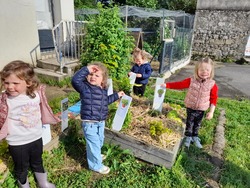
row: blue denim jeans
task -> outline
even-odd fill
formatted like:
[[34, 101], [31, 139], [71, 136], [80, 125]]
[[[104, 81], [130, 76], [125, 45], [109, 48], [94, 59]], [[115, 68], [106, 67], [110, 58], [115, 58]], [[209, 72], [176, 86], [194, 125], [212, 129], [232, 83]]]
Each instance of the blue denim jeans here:
[[90, 169], [96, 171], [103, 167], [101, 153], [101, 149], [103, 145], [104, 141], [104, 133], [105, 121], [95, 122], [82, 121], [82, 126], [86, 142], [87, 159], [88, 165]]

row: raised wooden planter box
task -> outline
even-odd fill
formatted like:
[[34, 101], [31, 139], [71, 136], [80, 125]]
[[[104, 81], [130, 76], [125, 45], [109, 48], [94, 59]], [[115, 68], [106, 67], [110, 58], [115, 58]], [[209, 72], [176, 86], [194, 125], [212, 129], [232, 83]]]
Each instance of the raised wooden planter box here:
[[43, 151], [48, 151], [49, 153], [52, 149], [57, 148], [58, 148], [60, 139], [64, 137], [65, 137], [66, 133], [67, 135], [67, 129], [66, 131], [62, 133], [58, 136], [57, 136], [54, 138], [48, 143], [43, 146]]
[[157, 147], [141, 141], [136, 139], [135, 138], [128, 135], [126, 135], [117, 131], [112, 130], [107, 128], [105, 128], [105, 143], [118, 145], [123, 149], [127, 149], [131, 150], [134, 156], [147, 162], [161, 166], [163, 166], [169, 169], [172, 167], [176, 159], [177, 154], [182, 142], [183, 138], [179, 139], [172, 150], [169, 150], [162, 148]]

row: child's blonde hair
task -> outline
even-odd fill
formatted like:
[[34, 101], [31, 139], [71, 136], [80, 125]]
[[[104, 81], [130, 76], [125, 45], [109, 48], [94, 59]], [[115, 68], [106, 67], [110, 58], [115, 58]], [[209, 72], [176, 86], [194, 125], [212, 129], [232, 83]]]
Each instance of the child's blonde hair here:
[[107, 89], [108, 87], [108, 79], [109, 75], [107, 67], [101, 62], [97, 61], [93, 61], [95, 62], [92, 62], [88, 65], [94, 65], [98, 67], [102, 72], [103, 79], [102, 81], [102, 85], [101, 83], [102, 88], [103, 88]]
[[31, 65], [20, 60], [16, 60], [7, 64], [0, 73], [1, 81], [1, 92], [4, 86], [3, 85], [3, 84], [6, 78], [12, 74], [15, 74], [19, 79], [24, 80], [27, 84], [31, 85], [27, 88], [26, 94], [32, 98], [33, 98], [36, 96], [34, 92], [38, 87], [39, 85], [39, 81], [35, 74], [34, 70], [31, 66]]
[[134, 61], [139, 54], [140, 54], [143, 60], [147, 60], [147, 61], [151, 59], [153, 56], [149, 53], [144, 50], [139, 49], [141, 48], [136, 47], [133, 51], [132, 56]]
[[213, 79], [214, 75], [214, 62], [208, 57], [203, 57], [205, 58], [201, 58], [195, 65], [194, 75], [195, 79], [198, 79], [199, 78], [198, 74], [198, 70], [201, 64], [203, 63], [207, 63], [207, 64], [211, 65], [211, 71], [210, 78], [208, 79]]

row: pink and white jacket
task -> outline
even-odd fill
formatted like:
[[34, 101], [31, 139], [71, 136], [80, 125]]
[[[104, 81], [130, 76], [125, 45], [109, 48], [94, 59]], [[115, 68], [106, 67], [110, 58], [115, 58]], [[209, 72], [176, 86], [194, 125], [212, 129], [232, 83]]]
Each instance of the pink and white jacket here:
[[[58, 117], [54, 116], [54, 115], [49, 105], [48, 104], [47, 99], [45, 93], [45, 85], [41, 85], [37, 91], [40, 97], [41, 102], [40, 103], [41, 114], [42, 120], [42, 124], [55, 124], [61, 121]], [[0, 140], [1, 140], [7, 137], [8, 133], [8, 124], [6, 120], [7, 120], [8, 112], [7, 98], [7, 94], [5, 92], [0, 95], [0, 107], [1, 105], [0, 112]]]

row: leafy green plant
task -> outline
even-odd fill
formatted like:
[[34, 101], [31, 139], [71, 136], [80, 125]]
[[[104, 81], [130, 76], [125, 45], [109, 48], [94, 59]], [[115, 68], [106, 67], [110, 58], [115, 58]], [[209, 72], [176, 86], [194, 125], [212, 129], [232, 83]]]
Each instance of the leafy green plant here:
[[124, 77], [123, 77], [120, 79], [118, 79], [114, 78], [113, 81], [113, 87], [114, 91], [124, 91], [125, 94], [129, 95], [131, 91], [131, 85], [128, 77], [126, 76]]
[[151, 109], [153, 110], [149, 110], [148, 114], [152, 117], [156, 117], [160, 115], [162, 113], [158, 110]]
[[164, 133], [171, 132], [171, 130], [165, 127], [164, 126], [162, 122], [163, 121], [153, 121], [149, 123], [150, 127], [150, 134], [151, 136], [155, 136], [155, 137], [159, 136]]
[[121, 78], [128, 74], [127, 73], [130, 67], [130, 63], [129, 59], [133, 46], [134, 48], [133, 38], [126, 33], [125, 27], [119, 15], [119, 8], [115, 6], [116, 7], [110, 8], [104, 8], [99, 4], [98, 6], [99, 14], [93, 16], [90, 20], [91, 23], [86, 26], [86, 35], [83, 41], [82, 45], [83, 47], [81, 57], [81, 61], [83, 66], [84, 66], [93, 61], [100, 61], [104, 63], [108, 69], [111, 78]]
[[70, 92], [69, 94], [68, 92], [67, 98], [68, 96], [69, 106], [70, 106], [76, 103], [80, 100], [80, 96], [78, 92]]
[[167, 114], [167, 118], [170, 119], [172, 119], [174, 121], [178, 124], [181, 125], [182, 121], [178, 114], [176, 110], [172, 110]]

